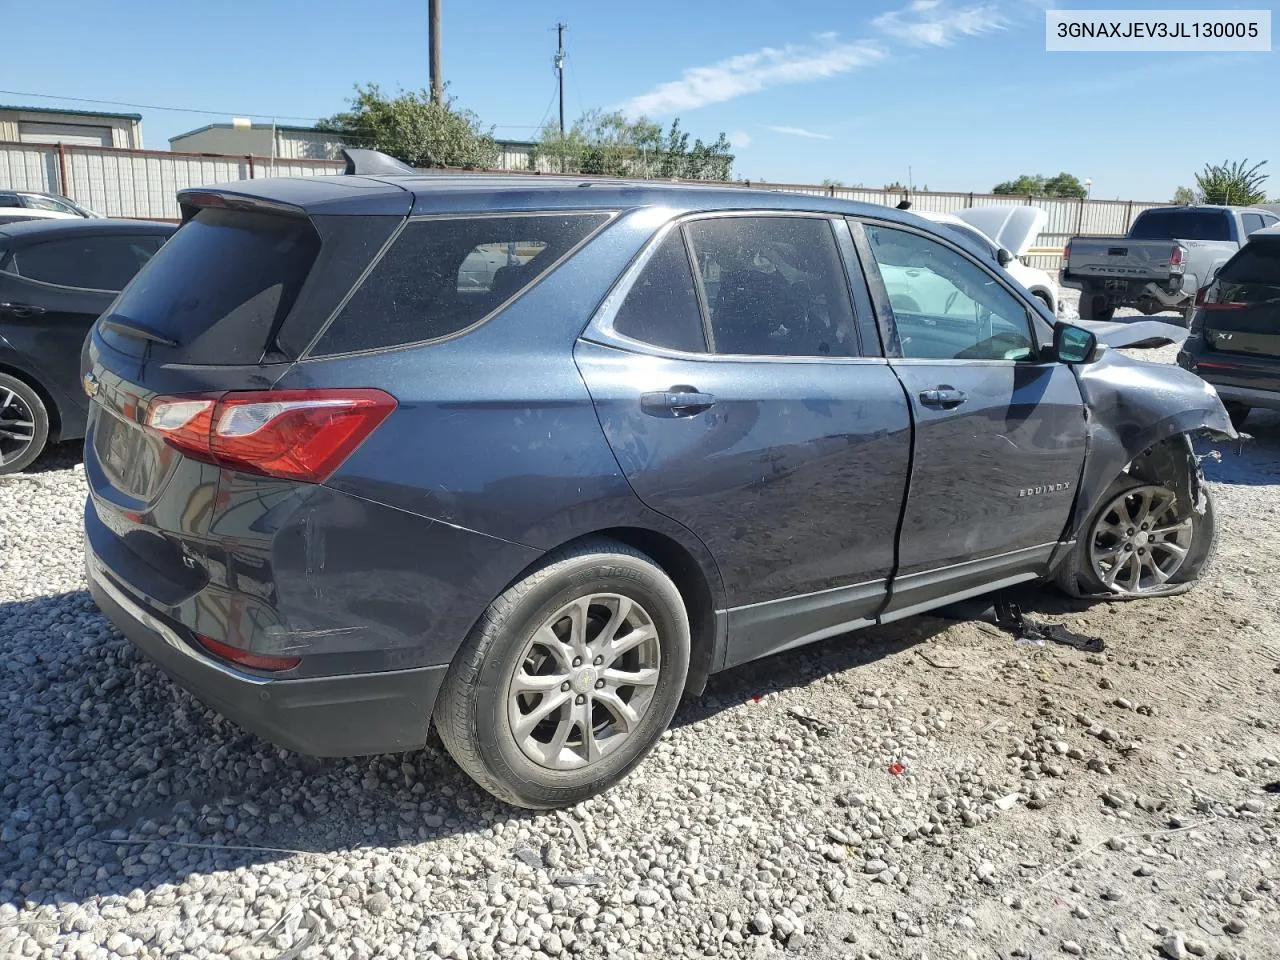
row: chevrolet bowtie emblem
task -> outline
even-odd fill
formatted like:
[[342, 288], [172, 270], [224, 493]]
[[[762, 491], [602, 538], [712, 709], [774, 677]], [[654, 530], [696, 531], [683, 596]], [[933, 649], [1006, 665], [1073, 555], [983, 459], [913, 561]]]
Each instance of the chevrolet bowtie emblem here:
[[100, 385], [98, 379], [91, 373], [86, 373], [82, 379], [83, 389], [88, 397], [93, 398], [98, 392]]

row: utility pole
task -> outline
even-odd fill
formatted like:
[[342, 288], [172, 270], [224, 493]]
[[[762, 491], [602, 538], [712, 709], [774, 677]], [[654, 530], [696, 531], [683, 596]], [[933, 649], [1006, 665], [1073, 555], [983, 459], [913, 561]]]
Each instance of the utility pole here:
[[564, 66], [566, 54], [564, 47], [564, 32], [568, 25], [559, 21], [556, 26], [558, 37], [558, 48], [554, 63], [558, 75], [559, 95], [559, 131], [562, 139], [565, 133], [565, 103]]
[[441, 52], [441, 0], [428, 0], [429, 6], [429, 66], [432, 102], [443, 104], [444, 100]]

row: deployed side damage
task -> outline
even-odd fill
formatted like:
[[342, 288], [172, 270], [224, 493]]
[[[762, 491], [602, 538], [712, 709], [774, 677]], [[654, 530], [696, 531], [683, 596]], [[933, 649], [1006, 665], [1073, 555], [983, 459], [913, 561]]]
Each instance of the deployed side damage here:
[[1190, 437], [1202, 433], [1221, 439], [1238, 439], [1238, 435], [1213, 388], [1179, 368], [1137, 361], [1109, 350], [1096, 362], [1075, 367], [1088, 419], [1088, 451], [1067, 536], [1052, 561], [1056, 582], [1073, 596], [1120, 599], [1172, 595], [1187, 591], [1212, 558], [1216, 535], [1211, 498], [1203, 479]]

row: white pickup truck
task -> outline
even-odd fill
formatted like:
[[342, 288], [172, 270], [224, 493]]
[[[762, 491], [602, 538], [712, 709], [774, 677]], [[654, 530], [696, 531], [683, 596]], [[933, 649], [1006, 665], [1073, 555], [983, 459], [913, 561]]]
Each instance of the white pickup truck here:
[[1280, 222], [1275, 212], [1255, 207], [1191, 206], [1154, 208], [1140, 213], [1125, 237], [1073, 237], [1066, 246], [1060, 277], [1062, 285], [1080, 290], [1080, 317], [1084, 320], [1110, 321], [1117, 307], [1135, 307], [1147, 316], [1172, 309], [1184, 313], [1184, 325], [1189, 322], [1198, 288], [1210, 282], [1219, 267], [1237, 251], [1254, 231]]

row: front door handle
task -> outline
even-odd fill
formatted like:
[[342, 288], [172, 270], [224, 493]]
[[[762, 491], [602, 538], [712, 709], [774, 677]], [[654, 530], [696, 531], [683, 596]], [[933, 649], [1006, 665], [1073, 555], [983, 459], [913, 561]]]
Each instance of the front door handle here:
[[967, 395], [962, 391], [947, 385], [941, 385], [932, 389], [922, 391], [919, 395], [919, 399], [922, 405], [930, 408], [948, 410], [956, 408], [967, 400]]
[[8, 302], [0, 302], [0, 312], [7, 313], [17, 317], [27, 317], [43, 315], [47, 312], [46, 308], [36, 305]]
[[700, 392], [692, 387], [677, 385], [665, 391], [644, 393], [641, 397], [641, 407], [644, 412], [654, 416], [673, 417], [688, 417], [693, 416], [711, 407], [715, 402], [714, 396]]

